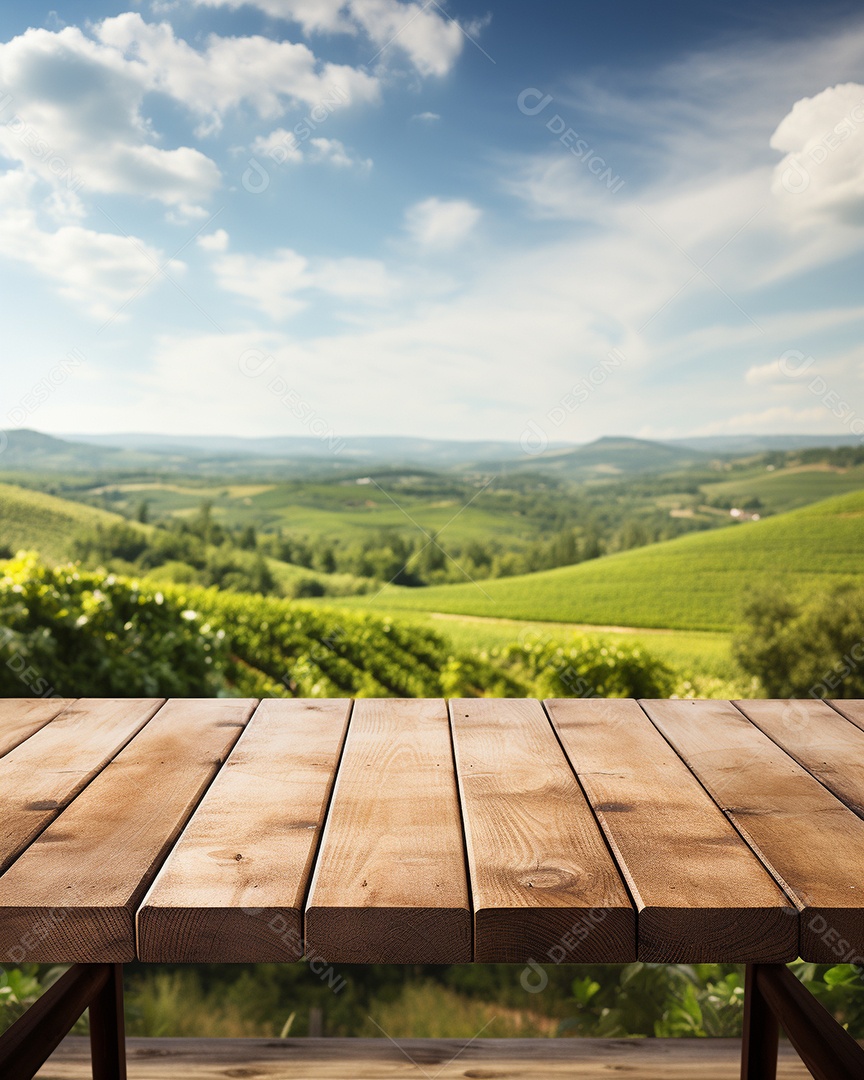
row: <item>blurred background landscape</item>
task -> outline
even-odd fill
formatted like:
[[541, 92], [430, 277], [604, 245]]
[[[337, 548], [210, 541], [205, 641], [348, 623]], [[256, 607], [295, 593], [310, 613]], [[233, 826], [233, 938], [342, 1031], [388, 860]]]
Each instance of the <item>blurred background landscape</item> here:
[[[148, 0], [129, 9], [110, 0], [62, 0], [49, 9], [13, 0], [0, 8], [0, 696], [211, 696], [864, 697], [864, 20], [853, 0], [606, 5], [418, 0]], [[547, 992], [529, 994], [516, 967], [342, 968], [338, 992], [303, 965], [128, 967], [128, 1030], [139, 1035], [366, 1035], [417, 1036], [722, 1035], [739, 1033], [744, 979], [735, 966], [549, 966]], [[858, 1037], [864, 1037], [864, 985], [857, 967], [794, 964], [796, 973]], [[11, 963], [0, 968], [0, 1030], [36, 998], [61, 969]]]

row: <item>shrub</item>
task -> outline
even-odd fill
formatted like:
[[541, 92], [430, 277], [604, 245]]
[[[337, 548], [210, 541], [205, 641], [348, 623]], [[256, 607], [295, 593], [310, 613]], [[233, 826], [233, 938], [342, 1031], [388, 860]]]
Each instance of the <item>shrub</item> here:
[[541, 697], [669, 697], [674, 687], [673, 673], [659, 660], [637, 646], [621, 645], [577, 634], [563, 642], [543, 637], [535, 639], [527, 638], [501, 649], [500, 658], [506, 670], [529, 685], [531, 695]]
[[159, 591], [108, 575], [86, 573], [73, 566], [50, 568], [40, 565], [31, 553], [6, 563], [0, 579], [0, 695], [5, 696], [168, 696], [206, 696], [218, 693], [223, 685], [219, 672], [225, 651], [224, 632], [215, 629], [194, 611], [182, 608]]
[[747, 673], [756, 676], [769, 697], [864, 698], [864, 587], [842, 584], [831, 590], [809, 598], [793, 598], [780, 591], [764, 591], [753, 598], [745, 610], [749, 628], [736, 639], [734, 650], [738, 662]]

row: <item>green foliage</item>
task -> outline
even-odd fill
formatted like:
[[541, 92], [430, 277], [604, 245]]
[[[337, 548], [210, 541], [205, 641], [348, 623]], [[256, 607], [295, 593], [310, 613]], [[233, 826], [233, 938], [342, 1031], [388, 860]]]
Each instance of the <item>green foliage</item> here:
[[0, 696], [190, 696], [216, 694], [221, 684], [219, 672], [225, 647], [223, 632], [212, 628], [193, 611], [184, 608], [157, 591], [104, 574], [88, 574], [71, 567], [53, 569], [40, 565], [34, 555], [23, 555], [4, 565], [0, 585]]
[[762, 591], [754, 596], [745, 608], [749, 628], [736, 639], [735, 652], [742, 669], [758, 678], [768, 697], [864, 698], [864, 587], [845, 584], [811, 596], [795, 598], [779, 590]]
[[668, 965], [636, 963], [617, 968], [591, 966], [573, 981], [571, 992], [571, 1015], [561, 1023], [561, 1033], [574, 1033], [584, 1036], [607, 1037], [642, 1036], [677, 1037], [734, 1036], [740, 1034], [744, 991], [742, 970], [731, 965]]
[[[709, 964], [549, 965], [549, 985], [543, 994], [526, 994], [520, 983], [521, 968], [513, 965], [459, 965], [451, 966], [341, 965], [335, 970], [337, 993], [305, 964], [128, 966], [126, 976], [127, 1033], [140, 1036], [211, 1037], [279, 1036], [308, 1034], [311, 1011], [322, 1014], [324, 1034], [338, 1036], [377, 1035], [370, 1017], [395, 1037], [475, 1037], [480, 1030], [484, 1036], [701, 1037], [739, 1037], [743, 1015], [743, 967]], [[864, 986], [861, 969], [848, 964], [830, 966], [796, 962], [789, 967], [855, 1039], [864, 1037]], [[6, 1029], [66, 968], [23, 963], [0, 969], [0, 1032]], [[87, 1031], [85, 1018], [76, 1027], [77, 1034]]]
[[190, 522], [177, 522], [169, 528], [160, 527], [146, 531], [123, 522], [97, 526], [93, 531], [79, 536], [72, 544], [72, 555], [90, 569], [116, 568], [133, 575], [147, 574], [161, 580], [190, 581], [207, 586], [214, 585], [224, 589], [266, 594], [276, 591], [276, 579], [266, 560], [256, 549], [254, 530], [245, 530], [235, 538], [212, 522], [209, 508], [206, 503]]
[[544, 637], [532, 640], [531, 635], [523, 635], [523, 640], [506, 646], [499, 654], [506, 669], [532, 688], [531, 693], [539, 697], [667, 697], [673, 693], [674, 677], [670, 669], [638, 646], [619, 644], [577, 633], [564, 643]]
[[448, 693], [470, 696], [506, 691], [522, 694], [525, 689], [485, 660], [454, 657], [446, 641], [430, 630], [401, 625], [378, 616], [313, 609], [278, 599], [223, 593], [213, 590], [192, 589], [184, 592], [171, 592], [177, 603], [200, 611], [215, 624], [223, 626], [230, 637], [230, 657], [226, 675], [239, 694], [314, 697], [355, 696], [429, 697]]
[[[22, 964], [0, 967], [0, 1034], [9, 1027], [40, 997], [42, 993], [61, 977], [68, 968], [61, 966], [50, 966], [35, 964]], [[86, 1016], [76, 1023], [73, 1033], [84, 1034], [87, 1030]]]
[[0, 583], [0, 645], [6, 662], [0, 666], [0, 694], [90, 696], [193, 696], [229, 691], [246, 696], [358, 697], [591, 696], [663, 696], [672, 685], [669, 670], [639, 646], [617, 645], [579, 635], [564, 643], [544, 639], [481, 652], [460, 652], [436, 631], [370, 614], [313, 608], [282, 599], [178, 585], [158, 588], [72, 567], [46, 568], [31, 554], [6, 563]]
[[857, 1039], [864, 1037], [864, 982], [861, 968], [850, 964], [842, 964], [829, 967], [799, 962], [792, 967], [796, 974], [826, 1009]]

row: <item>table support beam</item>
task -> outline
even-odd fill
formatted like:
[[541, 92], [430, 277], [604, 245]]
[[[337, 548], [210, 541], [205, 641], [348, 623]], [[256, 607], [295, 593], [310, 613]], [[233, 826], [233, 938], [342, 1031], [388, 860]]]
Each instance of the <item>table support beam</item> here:
[[745, 1010], [742, 1049], [742, 1080], [775, 1080], [776, 1074], [778, 1028], [779, 1024], [815, 1080], [860, 1080], [864, 1075], [864, 1050], [815, 998], [785, 965], [757, 965], [748, 965], [745, 996]]
[[123, 973], [122, 964], [109, 965], [111, 970], [104, 986], [91, 1001], [89, 1007], [90, 1034], [93, 1080], [126, 1080], [125, 1027], [123, 1000]]
[[38, 999], [0, 1038], [0, 1075], [5, 1080], [31, 1080], [52, 1054], [86, 1009], [90, 1007], [91, 1041], [94, 1080], [126, 1080], [122, 985], [122, 966], [106, 964], [77, 964], [71, 968]]
[[776, 1016], [761, 993], [756, 976], [757, 965], [748, 965], [746, 969], [744, 1014], [742, 1036], [742, 1080], [776, 1080], [779, 1031], [779, 1024]]

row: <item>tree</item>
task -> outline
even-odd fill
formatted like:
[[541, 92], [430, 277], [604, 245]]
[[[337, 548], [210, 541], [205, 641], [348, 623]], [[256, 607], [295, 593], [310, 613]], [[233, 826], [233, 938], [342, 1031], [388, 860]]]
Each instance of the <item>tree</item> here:
[[748, 627], [736, 640], [734, 650], [739, 663], [746, 672], [758, 678], [769, 697], [864, 698], [864, 587], [846, 583], [812, 597], [795, 599], [779, 588], [760, 593], [749, 602], [745, 610]]
[[257, 534], [254, 526], [249, 525], [242, 530], [239, 538], [238, 545], [242, 550], [254, 551], [257, 550], [258, 544]]

